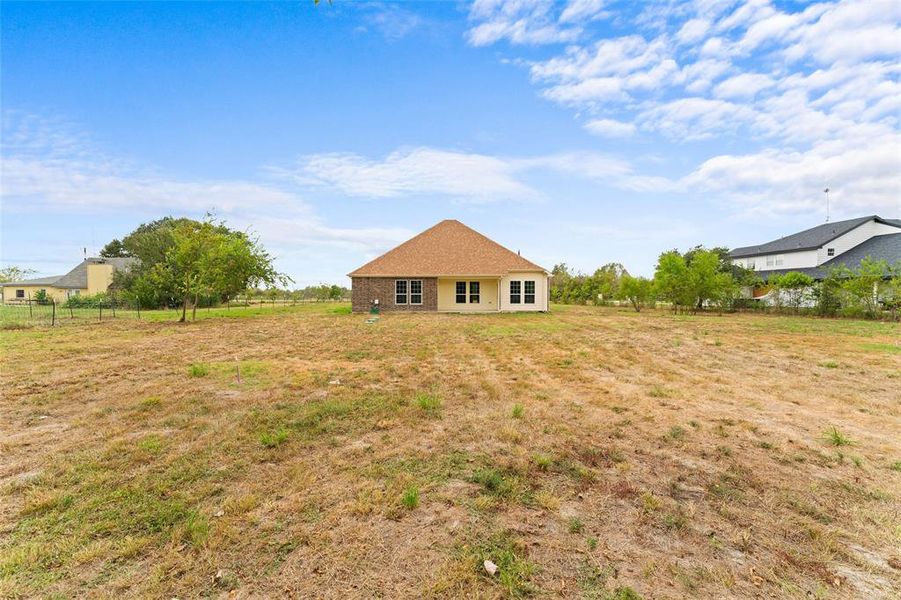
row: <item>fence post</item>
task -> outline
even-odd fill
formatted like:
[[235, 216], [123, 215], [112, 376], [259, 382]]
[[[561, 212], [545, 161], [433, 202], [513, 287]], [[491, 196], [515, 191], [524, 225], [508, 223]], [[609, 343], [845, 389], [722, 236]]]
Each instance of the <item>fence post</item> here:
[[55, 326], [56, 303], [56, 302], [54, 298], [52, 301], [52, 317], [51, 326]]
[[30, 296], [30, 292], [28, 297], [27, 302], [29, 309], [29, 319], [33, 318], [33, 313], [32, 302]]
[[71, 304], [69, 304], [70, 318], [70, 319], [74, 319], [74, 315], [73, 308]]
[[102, 321], [102, 301], [100, 301], [99, 304], [99, 321], [103, 322]]
[[137, 318], [139, 321], [140, 319], [140, 302], [137, 302], [136, 304]]

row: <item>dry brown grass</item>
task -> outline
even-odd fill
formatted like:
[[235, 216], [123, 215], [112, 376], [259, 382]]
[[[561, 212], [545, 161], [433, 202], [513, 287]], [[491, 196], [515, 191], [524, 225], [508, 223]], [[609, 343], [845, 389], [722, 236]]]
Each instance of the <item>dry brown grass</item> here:
[[[748, 315], [675, 317], [662, 312], [563, 307], [548, 315], [384, 315], [378, 325], [366, 325], [362, 316], [310, 312], [188, 324], [115, 322], [89, 327], [3, 332], [0, 469], [0, 596], [143, 596], [188, 598], [232, 591], [237, 597], [518, 597], [627, 598], [631, 589], [645, 597], [896, 597], [901, 591], [900, 359], [898, 325]], [[480, 565], [487, 557], [501, 567], [491, 578]], [[835, 444], [831, 426], [852, 444]]]

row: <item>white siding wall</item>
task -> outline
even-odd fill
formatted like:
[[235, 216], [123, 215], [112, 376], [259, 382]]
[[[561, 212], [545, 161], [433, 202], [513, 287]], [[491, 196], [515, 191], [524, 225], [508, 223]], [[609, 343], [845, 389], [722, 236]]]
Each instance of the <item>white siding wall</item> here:
[[[865, 223], [830, 242], [818, 250], [817, 266], [822, 264], [839, 256], [845, 252], [875, 236], [896, 233], [901, 233], [901, 228], [895, 227], [877, 222], [874, 220]], [[827, 248], [834, 248], [835, 251], [834, 256], [828, 256]]]
[[[500, 311], [548, 311], [548, 276], [543, 272], [516, 272], [509, 274], [501, 279], [500, 288]], [[510, 281], [528, 281], [536, 281], [536, 300], [535, 304], [510, 304]]]
[[817, 250], [808, 250], [810, 251], [786, 252], [781, 254], [783, 261], [781, 265], [775, 265], [775, 255], [771, 255], [774, 260], [774, 264], [770, 266], [767, 265], [767, 255], [735, 259], [733, 259], [733, 264], [747, 267], [749, 260], [753, 261], [754, 265], [755, 271], [762, 271], [816, 267], [819, 263], [817, 261], [818, 254]]

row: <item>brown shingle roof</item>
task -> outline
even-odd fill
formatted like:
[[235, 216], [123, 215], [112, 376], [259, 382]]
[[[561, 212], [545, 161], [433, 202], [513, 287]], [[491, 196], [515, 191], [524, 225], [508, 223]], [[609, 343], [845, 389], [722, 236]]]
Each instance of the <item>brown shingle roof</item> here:
[[527, 260], [456, 220], [444, 220], [349, 274], [350, 277], [363, 276], [501, 276], [512, 271], [546, 271], [545, 269]]

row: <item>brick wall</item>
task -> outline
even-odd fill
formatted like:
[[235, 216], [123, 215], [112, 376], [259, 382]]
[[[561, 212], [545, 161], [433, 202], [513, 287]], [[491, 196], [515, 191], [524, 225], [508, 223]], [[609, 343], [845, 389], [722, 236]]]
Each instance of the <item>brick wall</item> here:
[[381, 311], [437, 311], [437, 278], [413, 278], [423, 280], [423, 303], [419, 305], [398, 305], [394, 303], [395, 278], [371, 277], [352, 277], [352, 311], [357, 312], [369, 312], [371, 300], [378, 299]]

